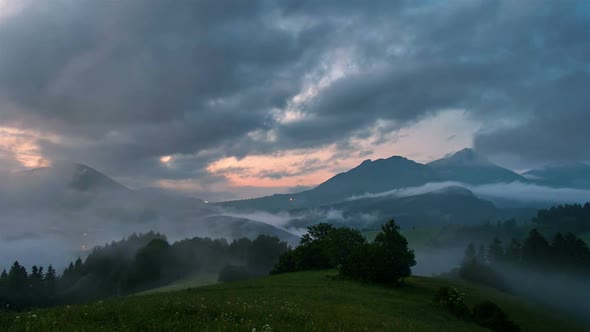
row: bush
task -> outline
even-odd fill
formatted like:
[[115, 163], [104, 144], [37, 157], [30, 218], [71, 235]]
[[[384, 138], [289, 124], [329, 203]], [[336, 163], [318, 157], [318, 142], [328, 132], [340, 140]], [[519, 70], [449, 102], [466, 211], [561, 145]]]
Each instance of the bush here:
[[345, 227], [337, 228], [329, 224], [323, 223], [308, 227], [308, 232], [301, 239], [299, 246], [292, 250], [285, 252], [280, 256], [271, 273], [284, 273], [305, 270], [311, 270], [339, 268], [356, 250], [356, 248], [367, 242], [358, 230]]
[[399, 233], [399, 229], [394, 220], [389, 220], [383, 227], [373, 243], [368, 243], [359, 231], [346, 227], [335, 228], [334, 226], [325, 223], [312, 226], [308, 228], [308, 233], [303, 236], [298, 247], [283, 254], [271, 272], [272, 274], [307, 270], [337, 268], [343, 277], [369, 282], [382, 283], [402, 284], [405, 277], [410, 275], [412, 266], [416, 265], [414, 252], [408, 248], [407, 240]]
[[219, 282], [230, 282], [250, 279], [252, 276], [246, 267], [243, 266], [227, 265], [219, 272], [218, 279]]
[[278, 261], [275, 265], [269, 274], [277, 274], [294, 272], [298, 270], [296, 255], [297, 254], [296, 250], [289, 250], [280, 256], [279, 257]]
[[357, 244], [353, 249], [343, 260], [339, 270], [341, 275], [355, 279], [378, 283], [393, 283], [397, 285], [402, 284], [405, 277], [411, 275], [411, 266], [416, 265], [414, 252], [408, 248], [407, 240], [399, 233], [399, 226], [396, 225], [394, 220], [390, 220], [385, 224], [373, 243], [367, 243]]
[[496, 304], [490, 301], [484, 301], [474, 306], [473, 311], [473, 320], [479, 325], [490, 329], [494, 331], [503, 332], [519, 332], [520, 328], [512, 321], [508, 317]]
[[263, 235], [259, 235], [255, 240], [251, 242], [249, 249], [246, 255], [247, 259], [247, 264], [250, 270], [260, 275], [267, 275], [278, 261], [280, 256], [284, 253], [288, 251], [289, 248], [287, 243], [274, 236]]
[[457, 317], [466, 320], [471, 320], [483, 327], [500, 332], [520, 332], [520, 328], [512, 321], [508, 318], [507, 314], [502, 311], [498, 305], [490, 301], [484, 301], [474, 306], [472, 311], [466, 304], [464, 298], [464, 294], [460, 293], [457, 289], [449, 287], [440, 287], [432, 300], [437, 304], [441, 305]]
[[460, 293], [457, 289], [449, 287], [441, 287], [435, 294], [433, 301], [438, 304], [441, 305], [448, 310], [454, 315], [460, 318], [465, 319], [469, 319], [471, 315], [470, 309], [465, 302], [464, 298], [464, 294]]

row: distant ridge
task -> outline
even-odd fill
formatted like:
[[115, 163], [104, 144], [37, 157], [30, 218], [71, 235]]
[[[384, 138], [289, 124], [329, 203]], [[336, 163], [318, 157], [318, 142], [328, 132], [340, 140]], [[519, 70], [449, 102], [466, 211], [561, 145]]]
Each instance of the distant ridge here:
[[585, 163], [574, 163], [570, 164], [553, 166], [549, 166], [541, 169], [536, 169], [523, 173], [522, 175], [531, 181], [540, 184], [555, 187], [565, 187], [583, 189], [590, 189], [590, 165]]
[[231, 207], [241, 209], [275, 211], [319, 206], [338, 202], [357, 195], [382, 192], [394, 189], [416, 186], [439, 180], [434, 170], [427, 166], [400, 156], [395, 156], [385, 159], [379, 159], [374, 161], [366, 160], [353, 169], [336, 175], [311, 190], [293, 194], [279, 194], [253, 199], [226, 202], [218, 203], [225, 207]]
[[521, 182], [529, 182], [526, 178], [508, 169], [499, 166], [493, 163], [483, 156], [470, 149], [464, 149], [457, 152], [451, 156], [434, 161], [426, 164], [434, 169], [439, 177], [444, 181], [453, 181], [476, 185], [481, 184]]
[[217, 203], [221, 206], [241, 210], [252, 210], [277, 211], [316, 207], [338, 203], [351, 197], [371, 193], [378, 193], [403, 188], [420, 186], [433, 182], [459, 182], [473, 185], [520, 182], [530, 182], [524, 177], [508, 169], [496, 165], [483, 156], [470, 149], [463, 149], [448, 157], [437, 160], [427, 164], [422, 164], [400, 156], [394, 156], [386, 159], [366, 160], [351, 170], [336, 175], [311, 190], [292, 194], [277, 194], [265, 197]]

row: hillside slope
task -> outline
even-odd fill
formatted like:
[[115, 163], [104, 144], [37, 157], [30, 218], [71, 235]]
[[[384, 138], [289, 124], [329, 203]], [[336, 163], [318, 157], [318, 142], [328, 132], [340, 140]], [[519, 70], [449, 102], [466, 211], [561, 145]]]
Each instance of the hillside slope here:
[[334, 224], [365, 229], [379, 229], [383, 222], [393, 218], [402, 228], [427, 227], [454, 224], [480, 224], [499, 215], [498, 209], [490, 202], [479, 198], [470, 191], [461, 187], [447, 187], [442, 189], [420, 194], [399, 197], [394, 195], [378, 196], [351, 200], [336, 204], [323, 206], [312, 209], [300, 209], [290, 211], [293, 217], [288, 227], [303, 228], [316, 223], [318, 219]]
[[[409, 278], [406, 288], [388, 288], [335, 279], [333, 271], [317, 271], [278, 275], [242, 282], [223, 284], [174, 292], [128, 297], [82, 305], [39, 310], [28, 313], [0, 313], [0, 330], [7, 331], [129, 331], [189, 331], [304, 331], [488, 331], [468, 322], [459, 320], [431, 302], [434, 293], [439, 287], [451, 283], [445, 280], [417, 277]], [[499, 304], [524, 331], [583, 331], [584, 327], [557, 317], [552, 313], [492, 290], [459, 283], [458, 288], [466, 294], [469, 304], [489, 298]]]

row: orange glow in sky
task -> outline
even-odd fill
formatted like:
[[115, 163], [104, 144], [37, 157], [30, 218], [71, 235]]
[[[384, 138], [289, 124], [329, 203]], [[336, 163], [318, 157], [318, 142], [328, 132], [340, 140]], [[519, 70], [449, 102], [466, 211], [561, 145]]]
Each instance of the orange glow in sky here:
[[478, 130], [478, 126], [465, 117], [465, 113], [460, 110], [450, 110], [433, 117], [425, 119], [403, 130], [392, 132], [383, 139], [379, 139], [375, 136], [363, 139], [352, 139], [350, 144], [358, 149], [340, 156], [335, 144], [314, 149], [304, 150], [288, 150], [273, 154], [265, 155], [251, 155], [241, 159], [229, 157], [218, 160], [210, 164], [207, 169], [211, 174], [224, 176], [229, 182], [231, 186], [238, 187], [246, 186], [263, 187], [313, 186], [325, 181], [336, 174], [354, 167], [367, 159], [387, 158], [397, 154], [419, 162], [429, 162], [466, 147], [471, 147], [473, 134]]
[[15, 128], [5, 127], [0, 127], [0, 151], [7, 155], [17, 162], [25, 168], [32, 168], [45, 167], [51, 164], [50, 160], [46, 159], [41, 153], [37, 141], [42, 135], [31, 131], [27, 131]]

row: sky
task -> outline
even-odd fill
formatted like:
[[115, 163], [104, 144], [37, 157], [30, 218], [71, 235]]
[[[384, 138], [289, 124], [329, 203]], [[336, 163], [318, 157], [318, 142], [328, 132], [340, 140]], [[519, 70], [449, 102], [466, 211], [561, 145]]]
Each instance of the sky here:
[[133, 0], [122, 1], [66, 0], [0, 0], [0, 171], [12, 171], [47, 166], [62, 159], [87, 164], [133, 188], [161, 188], [213, 200], [225, 200], [301, 190], [317, 184], [366, 160], [401, 155], [420, 162], [430, 161], [469, 146], [499, 164], [519, 171], [549, 164], [590, 160], [590, 93], [590, 6], [587, 1], [488, 0], [420, 1], [303, 0], [197, 1]]

